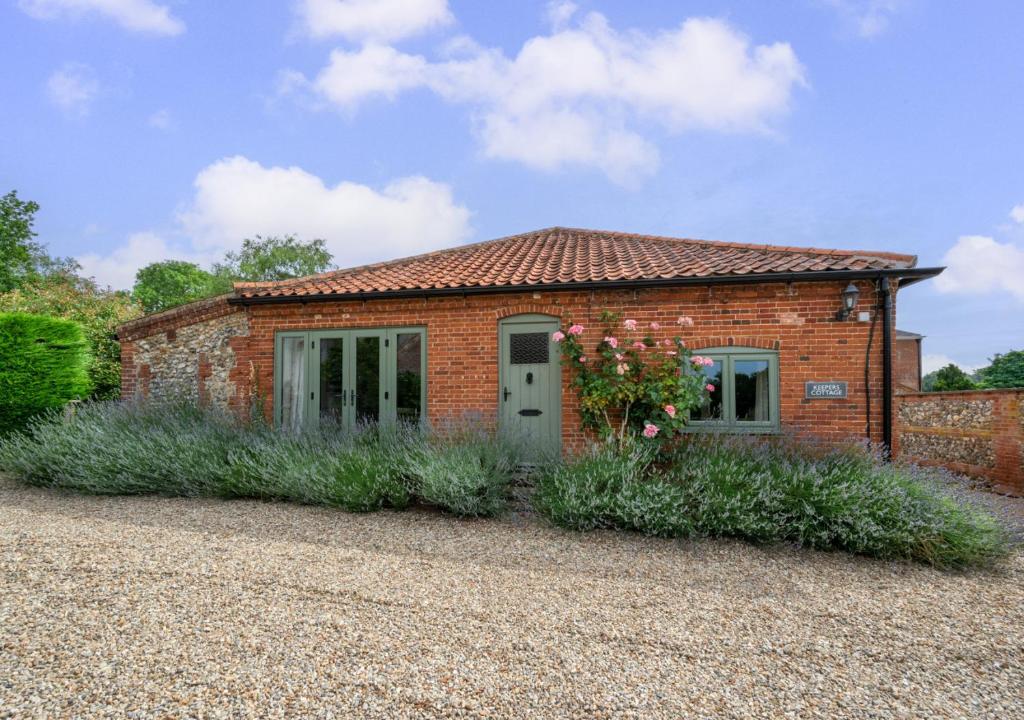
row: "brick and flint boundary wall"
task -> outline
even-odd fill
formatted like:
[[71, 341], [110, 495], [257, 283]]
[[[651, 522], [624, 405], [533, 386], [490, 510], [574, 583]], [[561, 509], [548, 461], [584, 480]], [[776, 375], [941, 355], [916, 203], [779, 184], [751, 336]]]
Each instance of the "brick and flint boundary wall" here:
[[[427, 327], [428, 378], [428, 417], [435, 422], [462, 417], [494, 419], [498, 412], [498, 320], [521, 313], [535, 313], [585, 325], [584, 344], [593, 348], [603, 336], [600, 313], [606, 309], [646, 324], [656, 320], [662, 327], [655, 337], [681, 335], [694, 350], [716, 346], [748, 346], [778, 351], [779, 357], [781, 421], [785, 430], [838, 440], [867, 437], [869, 399], [865, 383], [865, 365], [869, 364], [870, 440], [882, 440], [882, 326], [878, 317], [868, 350], [871, 322], [834, 320], [845, 281], [689, 286], [673, 288], [585, 291], [549, 291], [278, 304], [230, 305], [223, 296], [133, 321], [121, 328], [124, 397], [145, 397], [173, 394], [206, 400], [243, 413], [260, 397], [268, 417], [272, 417], [274, 332], [288, 330], [421, 326]], [[577, 397], [569, 386], [569, 368], [563, 369], [563, 442], [567, 448], [581, 448], [587, 441], [580, 427]], [[847, 399], [805, 399], [805, 381], [842, 381], [848, 384]], [[858, 309], [875, 311], [878, 301], [873, 282], [860, 282], [861, 300]], [[679, 328], [675, 321], [681, 314], [693, 317], [694, 327]]]
[[938, 465], [960, 473], [985, 480], [997, 491], [1024, 497], [1024, 389], [1009, 389], [904, 394], [897, 397], [896, 424], [894, 435], [894, 451], [898, 457], [925, 465]]

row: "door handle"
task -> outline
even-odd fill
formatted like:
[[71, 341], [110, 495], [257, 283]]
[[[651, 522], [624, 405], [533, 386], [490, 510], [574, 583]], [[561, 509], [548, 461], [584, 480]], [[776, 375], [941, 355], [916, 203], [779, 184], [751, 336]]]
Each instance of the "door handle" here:
[[511, 393], [507, 388], [508, 387], [504, 387], [503, 390], [503, 401], [507, 401]]

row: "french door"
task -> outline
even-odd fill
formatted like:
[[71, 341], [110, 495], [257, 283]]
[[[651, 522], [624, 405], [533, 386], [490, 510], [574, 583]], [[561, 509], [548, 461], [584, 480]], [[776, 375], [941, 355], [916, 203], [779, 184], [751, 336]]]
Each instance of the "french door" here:
[[426, 405], [426, 361], [425, 330], [421, 328], [389, 328], [385, 329], [328, 330], [278, 333], [275, 338], [275, 420], [281, 426], [292, 428], [313, 427], [328, 421], [344, 426], [400, 420], [415, 422], [423, 417]]

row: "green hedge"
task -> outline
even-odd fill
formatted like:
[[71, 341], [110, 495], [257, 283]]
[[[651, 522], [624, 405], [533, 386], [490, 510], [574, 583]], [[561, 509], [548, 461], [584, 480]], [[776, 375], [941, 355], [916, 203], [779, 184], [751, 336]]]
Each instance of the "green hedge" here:
[[20, 313], [0, 313], [0, 435], [23, 429], [31, 418], [46, 411], [64, 406], [68, 401], [85, 397], [92, 389], [89, 378], [90, 356], [87, 341], [80, 326], [74, 322], [50, 317]]

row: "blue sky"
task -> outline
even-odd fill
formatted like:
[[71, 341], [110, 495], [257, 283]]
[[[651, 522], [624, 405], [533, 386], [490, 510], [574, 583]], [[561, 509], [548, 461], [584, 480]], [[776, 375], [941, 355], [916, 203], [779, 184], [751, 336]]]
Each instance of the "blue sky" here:
[[790, 3], [578, 0], [571, 2], [423, 0], [307, 0], [250, 2], [179, 0], [4, 0], [0, 6], [0, 138], [0, 193], [12, 189], [42, 205], [37, 228], [53, 254], [76, 256], [100, 282], [128, 288], [139, 265], [173, 257], [207, 264], [255, 233], [324, 237], [342, 267], [556, 224], [745, 242], [902, 251], [919, 255], [921, 265], [949, 265], [946, 275], [900, 293], [899, 326], [924, 334], [929, 368], [949, 359], [971, 368], [994, 353], [1024, 346], [1024, 150], [1024, 5], [1018, 2], [953, 3], [924, 0], [795, 0]]

